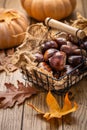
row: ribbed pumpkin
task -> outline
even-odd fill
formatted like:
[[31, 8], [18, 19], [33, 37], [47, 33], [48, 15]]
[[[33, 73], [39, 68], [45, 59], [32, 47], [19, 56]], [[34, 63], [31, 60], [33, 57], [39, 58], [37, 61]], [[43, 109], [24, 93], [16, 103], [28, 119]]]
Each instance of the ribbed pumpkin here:
[[47, 17], [49, 17], [59, 20], [66, 17], [70, 15], [74, 9], [76, 5], [76, 0], [21, 0], [21, 2], [24, 8], [29, 15], [34, 18], [38, 20], [38, 21], [42, 21]]
[[22, 43], [23, 39], [24, 40], [25, 35], [24, 31], [25, 32], [28, 26], [28, 22], [24, 14], [21, 13], [15, 10], [11, 9], [6, 9], [8, 10], [2, 9], [0, 9], [0, 49], [4, 49], [14, 47]]

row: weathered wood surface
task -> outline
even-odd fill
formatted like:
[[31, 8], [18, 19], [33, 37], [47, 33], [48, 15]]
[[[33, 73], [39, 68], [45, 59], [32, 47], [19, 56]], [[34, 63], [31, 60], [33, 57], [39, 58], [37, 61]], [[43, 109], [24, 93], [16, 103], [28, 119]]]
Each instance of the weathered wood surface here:
[[[84, 78], [84, 79], [74, 86], [71, 91], [72, 91], [74, 100], [78, 103], [79, 107], [77, 111], [60, 119], [53, 119], [49, 121], [50, 122], [44, 120], [41, 116], [38, 116], [36, 115], [37, 113], [31, 109], [31, 108], [26, 105], [28, 101], [29, 102], [30, 102], [42, 109], [45, 110], [46, 108], [45, 102], [45, 98], [46, 94], [42, 93], [27, 100], [24, 104], [19, 107], [16, 105], [11, 109], [5, 109], [7, 110], [0, 109], [0, 130], [37, 130], [86, 130], [87, 128], [87, 78]], [[11, 82], [15, 84], [18, 79], [21, 81], [23, 80], [22, 77], [22, 76], [19, 71], [16, 72], [8, 76], [5, 73], [1, 73], [0, 76], [0, 90], [5, 90], [4, 82]], [[0, 8], [13, 8], [24, 12], [23, 8], [21, 7], [20, 0], [0, 0]], [[73, 19], [76, 15], [76, 11], [78, 11], [84, 16], [87, 18], [87, 7], [86, 9], [87, 4], [87, 0], [77, 0], [77, 5], [76, 9], [70, 18], [72, 18]], [[61, 104], [61, 98], [62, 97], [58, 96], [57, 97]]]

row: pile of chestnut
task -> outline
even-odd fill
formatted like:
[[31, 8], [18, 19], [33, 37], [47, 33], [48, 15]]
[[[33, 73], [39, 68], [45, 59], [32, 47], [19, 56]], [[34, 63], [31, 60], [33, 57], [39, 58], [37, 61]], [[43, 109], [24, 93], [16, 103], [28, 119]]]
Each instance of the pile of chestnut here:
[[87, 52], [87, 38], [84, 39], [82, 44], [80, 46], [78, 41], [75, 41], [73, 36], [69, 34], [68, 33], [66, 38], [60, 37], [55, 38], [44, 42], [41, 46], [41, 50], [40, 52], [35, 54], [36, 60], [38, 63], [38, 67], [41, 68], [42, 68], [48, 71], [49, 72], [53, 72], [53, 76], [57, 78], [58, 78], [64, 75], [65, 74], [66, 74], [73, 70], [73, 68], [81, 63], [82, 61], [87, 55], [86, 50]]

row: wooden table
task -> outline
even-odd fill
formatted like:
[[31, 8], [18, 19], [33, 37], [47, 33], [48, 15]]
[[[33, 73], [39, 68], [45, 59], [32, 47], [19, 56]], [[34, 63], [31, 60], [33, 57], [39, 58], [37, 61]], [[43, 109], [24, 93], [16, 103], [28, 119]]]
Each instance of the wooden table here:
[[[79, 107], [77, 111], [64, 117], [60, 119], [53, 119], [49, 121], [44, 120], [42, 117], [43, 116], [38, 116], [36, 115], [37, 113], [25, 104], [28, 102], [30, 102], [42, 109], [44, 110], [45, 108], [45, 93], [42, 93], [29, 99], [30, 100], [25, 101], [25, 103], [19, 107], [16, 105], [11, 109], [5, 109], [7, 110], [0, 109], [0, 130], [86, 130], [87, 128], [87, 78], [85, 78], [77, 84], [73, 86], [72, 90], [71, 90], [73, 93], [74, 100], [78, 103]], [[6, 76], [5, 72], [1, 73], [0, 74], [0, 90], [5, 90], [4, 82], [10, 82], [16, 84], [17, 79], [18, 80], [22, 81], [23, 80], [21, 74], [18, 72], [20, 71], [17, 71], [8, 76]], [[21, 8], [20, 0], [0, 0], [0, 7], [9, 8], [13, 8], [17, 9], [21, 11], [24, 11], [22, 7]], [[87, 0], [77, 0], [77, 5], [76, 9], [73, 14], [70, 18], [76, 17], [75, 16], [76, 11], [78, 11], [84, 16], [87, 18]], [[59, 99], [61, 104], [61, 97], [59, 96], [56, 97]]]

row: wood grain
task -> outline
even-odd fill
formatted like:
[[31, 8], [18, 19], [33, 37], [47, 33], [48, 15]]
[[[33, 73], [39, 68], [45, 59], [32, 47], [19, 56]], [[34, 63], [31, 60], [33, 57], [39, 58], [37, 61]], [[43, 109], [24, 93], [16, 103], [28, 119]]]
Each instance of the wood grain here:
[[[38, 115], [36, 111], [35, 111], [30, 107], [27, 106], [27, 102], [25, 102], [24, 112], [23, 125], [23, 130], [29, 130], [30, 127], [32, 130], [36, 130], [36, 126], [38, 130], [55, 130], [59, 129], [57, 130], [62, 130], [62, 121], [61, 119], [57, 120], [59, 119], [51, 119], [50, 121], [46, 121], [43, 117], [42, 115]], [[28, 102], [32, 104], [37, 107], [44, 112], [47, 112], [48, 110], [46, 104], [47, 106], [45, 99], [46, 101], [46, 97], [47, 93], [40, 93], [40, 94], [34, 97], [30, 100]], [[55, 95], [58, 100], [61, 101], [60, 98], [61, 98], [59, 95], [59, 97], [56, 95]]]
[[[0, 109], [0, 130], [86, 130], [87, 128], [87, 78], [84, 78], [81, 82], [75, 85], [74, 85], [70, 91], [72, 93], [71, 98], [71, 100], [73, 100], [77, 102], [79, 107], [77, 111], [64, 117], [60, 119], [53, 119], [49, 121], [46, 121], [41, 115], [37, 115], [37, 112], [33, 110], [32, 109], [32, 108], [27, 105], [28, 102], [31, 103], [44, 111], [48, 111], [45, 100], [46, 96], [47, 93], [41, 93], [32, 97], [19, 107], [16, 105], [11, 109], [5, 109], [7, 110]], [[6, 75], [6, 73], [0, 73], [0, 91], [4, 91], [6, 89], [4, 85], [5, 82], [10, 82], [15, 84], [16, 85], [18, 79], [24, 82], [22, 76], [19, 71], [16, 72], [10, 75]], [[0, 0], [0, 8], [12, 8], [16, 9], [25, 13], [25, 12], [21, 5], [20, 0]], [[70, 19], [75, 19], [76, 17], [76, 12], [80, 12], [81, 14], [87, 18], [87, 0], [77, 0], [77, 4], [76, 8], [74, 12], [69, 18]], [[61, 106], [63, 103], [63, 95], [62, 97], [57, 95], [55, 95]], [[32, 21], [34, 21], [33, 19]]]
[[72, 95], [72, 100], [76, 101], [78, 105], [78, 110], [74, 113], [71, 114], [64, 117], [63, 118], [63, 126], [64, 130], [86, 130], [87, 126], [87, 78], [84, 79], [77, 84], [71, 89]]
[[[16, 130], [17, 127], [17, 130], [20, 130], [21, 128], [22, 115], [23, 111], [23, 106], [22, 104], [19, 108], [16, 104], [12, 109], [5, 109], [7, 110], [0, 109], [0, 130]], [[14, 84], [16, 87], [17, 83], [17, 80], [25, 82], [24, 81], [22, 78], [22, 76], [19, 71], [17, 71], [13, 74], [9, 75], [6, 76], [6, 73], [0, 73], [0, 91], [4, 91], [6, 89], [4, 85], [5, 82], [9, 83], [9, 82]]]

